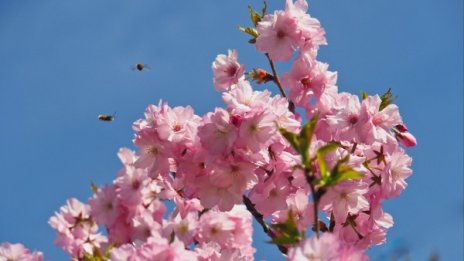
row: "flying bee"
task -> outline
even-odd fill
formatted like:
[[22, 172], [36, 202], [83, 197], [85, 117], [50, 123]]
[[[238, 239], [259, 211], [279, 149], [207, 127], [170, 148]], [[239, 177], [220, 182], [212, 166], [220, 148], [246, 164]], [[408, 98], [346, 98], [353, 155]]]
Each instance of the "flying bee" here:
[[99, 113], [98, 118], [100, 121], [105, 121], [109, 122], [114, 120], [115, 118], [115, 114], [111, 115], [104, 114], [100, 114]]
[[150, 68], [147, 64], [137, 63], [133, 68], [132, 66], [132, 70], [136, 70], [141, 71], [146, 70], [150, 70]]

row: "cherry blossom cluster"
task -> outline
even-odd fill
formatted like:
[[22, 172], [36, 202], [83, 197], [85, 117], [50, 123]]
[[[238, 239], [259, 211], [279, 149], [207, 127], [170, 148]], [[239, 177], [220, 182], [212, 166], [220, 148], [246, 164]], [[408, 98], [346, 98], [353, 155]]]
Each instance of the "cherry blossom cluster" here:
[[[305, 0], [286, 0], [285, 9], [267, 14], [266, 6], [261, 12], [249, 9], [253, 26], [239, 29], [253, 38], [248, 41], [267, 57], [272, 73], [258, 67], [248, 72], [239, 61], [236, 49], [217, 56], [212, 65], [214, 88], [221, 92], [224, 106], [202, 116], [196, 115], [191, 107], [171, 107], [165, 102], [147, 106], [143, 118], [133, 123], [135, 151], [121, 148], [118, 155], [124, 165], [111, 184], [101, 187], [93, 186], [93, 194], [86, 204], [71, 198], [48, 222], [57, 232], [56, 243], [75, 260], [253, 260], [252, 233], [252, 218], [256, 220], [288, 260], [368, 260], [365, 252], [368, 247], [385, 243], [387, 230], [394, 225], [392, 216], [382, 210], [382, 201], [401, 195], [407, 185], [405, 180], [412, 174], [411, 166], [412, 160], [405, 152], [404, 147], [416, 146], [416, 141], [403, 122], [390, 90], [381, 96], [362, 93], [361, 97], [337, 90], [337, 72], [329, 71], [328, 64], [316, 60], [319, 47], [326, 44], [325, 33], [318, 20], [307, 14], [308, 5]], [[30, 255], [41, 261], [41, 254], [31, 254], [20, 245], [3, 244], [0, 248], [0, 255]], [[275, 83], [281, 94], [252, 88], [253, 84]], [[290, 71], [278, 75], [275, 61], [291, 63]]]
[[43, 254], [40, 252], [31, 252], [21, 244], [20, 244], [1, 243], [3, 244], [0, 244], [0, 261], [18, 260], [25, 261], [43, 261]]

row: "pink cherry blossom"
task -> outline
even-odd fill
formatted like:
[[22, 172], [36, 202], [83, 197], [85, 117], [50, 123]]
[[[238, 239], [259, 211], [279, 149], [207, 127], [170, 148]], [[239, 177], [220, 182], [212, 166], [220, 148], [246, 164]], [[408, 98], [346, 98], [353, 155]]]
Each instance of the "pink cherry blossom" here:
[[328, 71], [328, 65], [317, 61], [308, 55], [301, 55], [293, 64], [290, 72], [283, 74], [282, 82], [289, 90], [289, 96], [293, 102], [297, 105], [304, 107], [310, 106], [312, 102], [311, 99], [318, 100], [321, 96], [323, 92], [336, 92], [337, 88], [336, 86], [337, 74], [333, 72]]
[[303, 260], [326, 261], [359, 261], [370, 260], [358, 250], [344, 246], [335, 236], [329, 233], [324, 233], [319, 239], [314, 236], [303, 241], [299, 245], [295, 247], [290, 249], [287, 259], [293, 261]]
[[198, 135], [203, 146], [209, 152], [214, 155], [226, 155], [231, 152], [232, 147], [237, 137], [237, 129], [232, 123], [228, 112], [220, 108], [216, 108], [214, 113], [208, 113], [203, 119], [203, 125], [199, 127], [198, 131]]
[[346, 182], [342, 183], [330, 188], [324, 196], [321, 201], [321, 207], [326, 211], [331, 210], [334, 216], [337, 223], [345, 223], [348, 214], [356, 214], [363, 210], [368, 210], [369, 204], [367, 200], [364, 195], [369, 190], [365, 184], [353, 181], [354, 182]]
[[3, 244], [0, 244], [0, 261], [12, 261], [16, 260], [20, 261], [42, 261], [43, 259], [43, 254], [40, 252], [31, 252], [21, 244], [20, 244], [1, 243]]
[[305, 42], [301, 32], [298, 27], [298, 20], [287, 12], [277, 11], [274, 14], [266, 15], [261, 22], [258, 23], [257, 28], [259, 35], [256, 40], [256, 49], [261, 52], [269, 54], [270, 59], [277, 61], [287, 61], [292, 57], [296, 49], [300, 47]]
[[218, 55], [213, 63], [212, 67], [214, 76], [213, 80], [216, 90], [220, 91], [224, 91], [229, 89], [232, 85], [237, 83], [240, 78], [244, 75], [245, 70], [245, 66], [238, 63], [237, 58], [238, 58], [238, 54], [236, 50], [228, 50], [228, 54], [227, 56], [223, 54]]

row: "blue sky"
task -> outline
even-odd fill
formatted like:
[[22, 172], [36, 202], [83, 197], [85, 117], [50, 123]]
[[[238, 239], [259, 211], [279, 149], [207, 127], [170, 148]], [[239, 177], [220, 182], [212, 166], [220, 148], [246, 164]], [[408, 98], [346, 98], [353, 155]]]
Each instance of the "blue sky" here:
[[[53, 244], [54, 232], [47, 224], [48, 219], [70, 196], [85, 201], [90, 195], [89, 183], [105, 184], [111, 182], [120, 166], [116, 154], [119, 147], [131, 147], [133, 121], [142, 117], [145, 107], [162, 99], [173, 105], [193, 105], [197, 114], [203, 114], [221, 105], [220, 94], [213, 90], [211, 64], [217, 54], [232, 48], [239, 50], [239, 60], [249, 68], [267, 65], [264, 57], [246, 42], [247, 38], [236, 30], [238, 24], [248, 25], [247, 3], [259, 7], [263, 1], [178, 1], [60, 0], [24, 1], [2, 0], [0, 4], [0, 170], [0, 241], [21, 242], [30, 248], [43, 251], [47, 260], [66, 260], [67, 256]], [[424, 260], [436, 251], [443, 260], [461, 260], [463, 255], [463, 3], [459, 0], [402, 0], [316, 1], [309, 2], [311, 15], [319, 19], [326, 30], [329, 45], [321, 48], [319, 59], [330, 64], [331, 69], [339, 72], [339, 90], [355, 93], [364, 90], [371, 94], [380, 93], [391, 87], [399, 97], [397, 102], [405, 122], [418, 139], [419, 145], [408, 152], [414, 159], [414, 175], [408, 180], [409, 186], [402, 196], [385, 203], [385, 208], [395, 218], [395, 226], [388, 232], [388, 245], [375, 248], [369, 253], [374, 260], [382, 260], [386, 253], [400, 246], [407, 246], [413, 260]], [[258, 248], [256, 259], [275, 260], [278, 253], [275, 247], [262, 243], [267, 240], [258, 227], [255, 244]], [[108, 124], [97, 120], [98, 113], [117, 113], [117, 120]], [[148, 63], [153, 70], [141, 73], [130, 70], [130, 66], [138, 62]], [[272, 1], [270, 9], [283, 8], [283, 1]], [[278, 64], [281, 73], [289, 67], [284, 64]]]

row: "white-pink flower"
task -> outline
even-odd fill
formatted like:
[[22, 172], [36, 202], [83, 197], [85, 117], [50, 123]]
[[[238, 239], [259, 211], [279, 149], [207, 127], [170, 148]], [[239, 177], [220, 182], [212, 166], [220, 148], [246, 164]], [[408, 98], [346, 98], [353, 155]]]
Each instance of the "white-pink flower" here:
[[286, 61], [290, 59], [298, 48], [304, 43], [304, 39], [298, 25], [298, 20], [288, 12], [281, 11], [277, 11], [273, 14], [266, 15], [258, 24], [257, 28], [259, 35], [256, 40], [256, 47], [258, 51], [268, 54], [271, 59], [277, 61]]
[[239, 79], [243, 77], [245, 70], [245, 66], [238, 63], [237, 58], [238, 58], [238, 54], [236, 50], [228, 50], [228, 54], [227, 56], [223, 54], [218, 55], [212, 65], [213, 72], [214, 76], [213, 81], [216, 90], [220, 91], [224, 91], [229, 90], [231, 86], [237, 83]]

